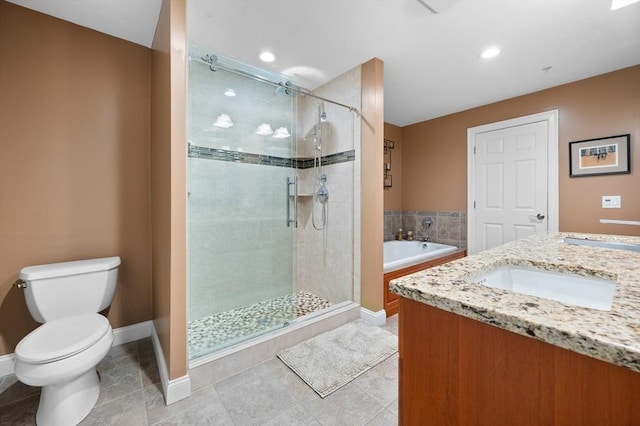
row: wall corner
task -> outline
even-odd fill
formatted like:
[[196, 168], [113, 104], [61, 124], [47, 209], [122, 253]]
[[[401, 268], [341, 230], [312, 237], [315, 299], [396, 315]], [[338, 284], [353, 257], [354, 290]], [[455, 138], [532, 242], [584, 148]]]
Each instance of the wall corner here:
[[361, 305], [371, 311], [376, 312], [383, 309], [383, 174], [384, 104], [383, 62], [377, 58], [373, 58], [362, 65], [361, 124], [361, 240]]

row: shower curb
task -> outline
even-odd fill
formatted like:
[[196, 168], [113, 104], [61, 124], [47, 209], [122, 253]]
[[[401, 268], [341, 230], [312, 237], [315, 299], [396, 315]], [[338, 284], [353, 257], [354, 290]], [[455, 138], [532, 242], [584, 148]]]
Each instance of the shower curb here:
[[265, 336], [224, 349], [211, 355], [202, 357], [190, 363], [188, 373], [191, 378], [191, 392], [225, 379], [239, 372], [257, 365], [274, 358], [278, 352], [324, 332], [360, 318], [360, 305], [352, 302], [345, 302], [334, 306], [325, 312], [321, 311], [310, 315], [309, 318], [302, 317], [286, 328]]

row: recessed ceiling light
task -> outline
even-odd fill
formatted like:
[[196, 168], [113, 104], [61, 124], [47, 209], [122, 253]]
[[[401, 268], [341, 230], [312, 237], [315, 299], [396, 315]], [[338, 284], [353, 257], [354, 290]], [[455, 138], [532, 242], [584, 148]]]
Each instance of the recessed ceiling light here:
[[495, 57], [501, 53], [501, 52], [500, 48], [494, 46], [486, 49], [480, 54], [480, 57], [484, 59], [489, 59]]
[[224, 95], [230, 97], [235, 97], [236, 95], [236, 93], [234, 89], [229, 89], [231, 88], [224, 90]]
[[264, 51], [259, 54], [260, 61], [261, 60], [264, 62], [273, 62], [275, 59], [275, 55], [272, 53], [268, 51]]
[[640, 1], [640, 0], [612, 0], [611, 9], [612, 10], [616, 10], [629, 5], [637, 2]]

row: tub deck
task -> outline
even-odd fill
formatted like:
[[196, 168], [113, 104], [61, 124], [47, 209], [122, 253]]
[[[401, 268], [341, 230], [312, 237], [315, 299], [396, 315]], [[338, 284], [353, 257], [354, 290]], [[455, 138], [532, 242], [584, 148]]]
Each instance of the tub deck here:
[[460, 249], [440, 257], [435, 258], [410, 266], [400, 269], [384, 273], [383, 285], [384, 289], [384, 307], [387, 318], [397, 313], [399, 308], [399, 296], [389, 290], [389, 282], [394, 279], [436, 266], [462, 258], [466, 256], [466, 249]]
[[417, 240], [393, 240], [384, 242], [383, 272], [386, 273], [416, 265], [440, 257], [458, 250], [456, 246], [434, 242], [425, 242]]

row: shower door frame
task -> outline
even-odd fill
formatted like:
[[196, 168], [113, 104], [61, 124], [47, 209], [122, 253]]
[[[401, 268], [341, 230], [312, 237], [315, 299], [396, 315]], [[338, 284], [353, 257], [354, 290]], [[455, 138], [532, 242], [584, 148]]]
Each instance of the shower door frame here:
[[[296, 286], [296, 235], [297, 193], [294, 185], [288, 185], [287, 180], [297, 181], [297, 174], [295, 158], [295, 143], [289, 142], [288, 155], [282, 157], [251, 153], [240, 146], [241, 149], [223, 149], [227, 146], [209, 146], [202, 147], [195, 143], [196, 139], [192, 127], [194, 101], [192, 67], [207, 66], [189, 54], [189, 75], [188, 100], [189, 104], [188, 117], [189, 139], [188, 168], [187, 166], [189, 192], [188, 201], [188, 243], [189, 249], [188, 264], [189, 327], [203, 318], [194, 318], [194, 298], [201, 299], [203, 294], [196, 294], [195, 279], [199, 274], [194, 269], [194, 258], [199, 257], [193, 245], [195, 228], [199, 226], [193, 218], [196, 208], [194, 204], [195, 197], [193, 171], [197, 162], [204, 161], [213, 161], [208, 167], [218, 169], [211, 178], [220, 181], [225, 179], [223, 171], [235, 169], [251, 170], [254, 175], [267, 174], [275, 178], [256, 179], [243, 185], [232, 180], [228, 182], [238, 190], [243, 188], [256, 190], [261, 197], [264, 193], [271, 194], [270, 198], [274, 204], [273, 208], [283, 213], [277, 221], [273, 217], [274, 227], [267, 231], [261, 230], [260, 224], [246, 222], [251, 226], [255, 226], [257, 235], [253, 236], [250, 232], [244, 236], [251, 242], [245, 244], [251, 251], [251, 246], [255, 244], [264, 246], [264, 253], [254, 252], [254, 256], [247, 256], [246, 264], [230, 261], [239, 274], [248, 274], [252, 268], [249, 264], [262, 254], [271, 256], [268, 251], [271, 242], [275, 247], [284, 237], [288, 252], [285, 256], [281, 249], [272, 262], [264, 262], [258, 266], [264, 269], [262, 277], [269, 276], [283, 276], [286, 268], [287, 284], [278, 289], [265, 289], [258, 285], [266, 293], [283, 293], [281, 289], [286, 289], [286, 294], [281, 295], [275, 299], [285, 298], [293, 302]], [[265, 328], [240, 338], [230, 339], [225, 343], [197, 352], [191, 347], [191, 327], [189, 331], [189, 350], [193, 355], [188, 356], [192, 361], [226, 348], [285, 327], [295, 319], [294, 304], [289, 302], [288, 308], [278, 305], [278, 314], [282, 314], [282, 322], [279, 318], [272, 327], [267, 320]], [[239, 68], [244, 65], [223, 57], [223, 61], [231, 61], [231, 69], [219, 68], [213, 74], [218, 76], [224, 73], [243, 79], [251, 79], [251, 67], [246, 67], [250, 70], [234, 73], [234, 68]], [[290, 134], [295, 136], [296, 114], [296, 96], [287, 96], [289, 108], [289, 122]], [[261, 84], [273, 91], [273, 96], [282, 96], [282, 91], [277, 93], [271, 82], [267, 83], [262, 77], [256, 76], [250, 84]], [[227, 207], [235, 202], [245, 203], [247, 196], [231, 192], [231, 198], [226, 200]], [[232, 233], [222, 238], [225, 251], [238, 241]], [[271, 301], [274, 297], [259, 297], [260, 301], [253, 300], [254, 303], [247, 303], [243, 306], [252, 306], [267, 301]], [[224, 315], [230, 310], [224, 309], [215, 313], [211, 316]], [[238, 213], [227, 218], [230, 223], [242, 214]], [[237, 294], [236, 288], [230, 288], [227, 292]], [[254, 213], [262, 209], [253, 206]], [[248, 287], [245, 291], [254, 291], [257, 289]], [[279, 264], [285, 266], [277, 273]], [[218, 228], [229, 230], [230, 226]], [[256, 138], [253, 134], [246, 139]], [[289, 259], [289, 262], [282, 262], [282, 259]], [[252, 211], [250, 206], [244, 211]], [[259, 221], [259, 216], [251, 216]], [[245, 317], [250, 314], [241, 312]], [[241, 306], [235, 309], [242, 311]], [[222, 57], [217, 55], [218, 61]], [[240, 235], [237, 230], [235, 236]], [[291, 135], [290, 141], [295, 138]]]

